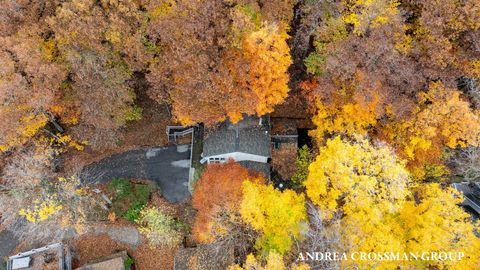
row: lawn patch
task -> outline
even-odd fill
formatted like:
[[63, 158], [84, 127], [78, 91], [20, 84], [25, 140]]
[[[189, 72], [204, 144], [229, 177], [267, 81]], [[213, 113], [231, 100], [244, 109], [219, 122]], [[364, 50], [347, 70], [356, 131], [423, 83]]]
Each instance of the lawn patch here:
[[108, 184], [107, 189], [112, 195], [112, 210], [117, 216], [121, 216], [130, 221], [135, 222], [139, 217], [140, 212], [148, 202], [153, 189], [151, 185], [140, 183], [134, 183], [126, 179], [122, 178], [115, 178]]

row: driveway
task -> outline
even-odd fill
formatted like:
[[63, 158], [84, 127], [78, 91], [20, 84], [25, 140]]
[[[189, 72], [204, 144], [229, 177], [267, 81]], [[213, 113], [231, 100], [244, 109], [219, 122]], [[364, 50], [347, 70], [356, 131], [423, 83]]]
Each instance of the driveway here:
[[190, 145], [179, 145], [160, 148], [149, 148], [133, 150], [118, 154], [113, 155], [97, 162], [88, 165], [82, 170], [80, 178], [84, 184], [105, 183], [116, 177], [121, 177], [131, 179], [153, 180], [159, 186], [164, 197], [171, 202], [179, 202], [190, 196], [188, 188], [188, 183], [190, 160]]
[[11, 255], [14, 250], [19, 243], [18, 239], [17, 239], [11, 231], [10, 231], [5, 230], [0, 233], [0, 269], [2, 269], [2, 265], [1, 265], [4, 261], [5, 258]]

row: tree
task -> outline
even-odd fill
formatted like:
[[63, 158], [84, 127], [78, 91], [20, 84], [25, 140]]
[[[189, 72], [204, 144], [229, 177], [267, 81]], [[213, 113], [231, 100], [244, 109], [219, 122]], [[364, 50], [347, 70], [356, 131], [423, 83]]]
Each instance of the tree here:
[[3, 168], [2, 173], [2, 181], [5, 186], [14, 186], [17, 188], [31, 188], [38, 185], [43, 181], [52, 176], [54, 167], [54, 161], [57, 151], [49, 145], [38, 141], [36, 144], [24, 147], [21, 151], [17, 151], [9, 161]]
[[423, 75], [421, 68], [416, 68], [415, 62], [404, 53], [408, 44], [405, 35], [405, 26], [396, 1], [380, 0], [382, 1], [343, 1], [339, 3], [332, 3], [322, 4], [323, 18], [314, 34], [314, 42], [315, 50], [304, 60], [308, 72], [314, 75], [313, 81], [318, 85], [310, 93], [316, 98], [308, 98], [315, 103], [318, 98], [325, 107], [339, 108], [350, 103], [366, 112], [371, 111], [371, 107], [365, 106], [377, 98], [373, 116], [383, 116], [388, 106], [394, 114], [401, 116], [408, 115], [411, 105], [415, 101], [412, 97], [412, 93], [422, 90], [427, 80]]
[[418, 189], [414, 189], [415, 200], [409, 200], [402, 207], [399, 213], [401, 219], [396, 223], [401, 224], [404, 236], [405, 249], [409, 252], [450, 252], [461, 251], [465, 253], [465, 257], [460, 261], [443, 261], [433, 260], [421, 261], [414, 263], [417, 267], [436, 267], [439, 269], [474, 269], [479, 265], [480, 261], [478, 254], [480, 247], [480, 241], [474, 231], [478, 230], [478, 224], [473, 224], [471, 216], [457, 205], [463, 201], [463, 195], [451, 188], [444, 189], [438, 183], [421, 185]]
[[306, 264], [313, 268], [324, 269], [330, 269], [335, 270], [340, 269], [341, 261], [331, 260], [311, 260], [305, 259], [305, 255], [312, 250], [322, 253], [330, 252], [333, 250], [341, 250], [340, 221], [337, 219], [329, 220], [328, 225], [317, 207], [311, 202], [307, 201], [307, 209], [309, 221], [309, 229], [304, 240], [299, 245], [299, 250], [297, 251], [296, 258], [297, 262], [305, 261]]
[[295, 162], [296, 168], [295, 172], [291, 178], [292, 182], [296, 184], [297, 185], [302, 185], [303, 183], [306, 179], [308, 175], [308, 168], [312, 161], [312, 155], [311, 151], [306, 144], [297, 151], [297, 157]]
[[[445, 190], [438, 184], [411, 184], [410, 176], [405, 167], [405, 163], [399, 160], [388, 146], [380, 145], [372, 146], [366, 139], [360, 139], [356, 142], [348, 142], [337, 137], [327, 141], [326, 146], [322, 147], [318, 156], [309, 168], [310, 173], [305, 184], [308, 196], [319, 208], [324, 218], [325, 231], [339, 231], [341, 239], [338, 248], [348, 253], [361, 250], [365, 252], [402, 252], [418, 254], [420, 252], [453, 252], [465, 249], [466, 259], [456, 263], [461, 269], [466, 269], [479, 262], [477, 256], [479, 241], [474, 232], [477, 228], [471, 222], [471, 217], [457, 205], [462, 198], [450, 188]], [[374, 260], [370, 261], [342, 261], [342, 267], [355, 266], [368, 269], [374, 265], [383, 269], [397, 269], [399, 265], [407, 267], [430, 267], [447, 268], [454, 262], [417, 260], [405, 261]]]
[[376, 126], [377, 122], [381, 115], [382, 110], [378, 108], [380, 101], [378, 94], [372, 93], [368, 96], [360, 95], [351, 96], [347, 94], [338, 97], [338, 101], [335, 101], [330, 104], [325, 104], [318, 100], [317, 101], [317, 112], [312, 121], [318, 127], [311, 134], [320, 142], [324, 142], [324, 135], [340, 134], [354, 136], [356, 134], [363, 135], [367, 135], [372, 128]]
[[[256, 114], [260, 116], [273, 111], [273, 106], [282, 102], [286, 97], [289, 90], [287, 85], [289, 80], [287, 70], [291, 62], [288, 46], [286, 42], [288, 35], [280, 30], [274, 25], [267, 25], [254, 32], [246, 36], [243, 45], [243, 57], [246, 62], [246, 68], [238, 69], [239, 73], [234, 75], [235, 80], [243, 87], [254, 93], [258, 101], [255, 109]], [[234, 72], [238, 70], [233, 68], [229, 71]]]
[[[408, 11], [412, 13], [412, 19], [409, 25], [412, 43], [415, 49], [410, 53], [418, 59], [421, 66], [431, 77], [441, 77], [448, 87], [453, 86], [453, 80], [462, 75], [472, 76], [475, 72], [476, 53], [470, 49], [475, 48], [474, 41], [467, 37], [473, 33], [477, 32], [480, 27], [479, 20], [480, 14], [478, 1], [470, 0], [460, 2], [444, 0], [438, 1], [409, 1]], [[455, 42], [460, 39], [462, 42]]]
[[262, 263], [255, 258], [255, 256], [251, 254], [248, 255], [243, 268], [238, 265], [233, 265], [228, 268], [228, 270], [274, 270], [272, 269], [279, 270], [283, 270], [287, 269], [294, 270], [308, 270], [311, 268], [303, 263], [298, 265], [294, 264], [287, 268], [283, 260], [283, 256], [274, 252], [272, 252], [267, 255], [266, 262], [262, 267]]
[[[404, 198], [408, 192], [407, 187], [409, 175], [402, 162], [398, 160], [389, 147], [385, 146], [374, 147], [364, 138], [355, 143], [345, 141], [338, 136], [327, 141], [325, 146], [321, 148], [319, 154], [309, 168], [310, 172], [307, 179], [304, 183], [307, 194], [312, 201], [319, 206], [324, 218], [332, 218], [340, 206], [345, 215], [366, 211], [370, 208], [383, 209], [378, 211], [392, 211], [396, 208], [396, 204]], [[350, 204], [341, 202], [360, 202]]]
[[149, 60], [149, 55], [145, 50], [142, 40], [146, 28], [141, 25], [145, 22], [140, 11], [140, 7], [135, 1], [102, 1], [83, 0], [64, 2], [57, 10], [55, 16], [49, 17], [49, 24], [56, 37], [51, 41], [58, 52], [57, 61], [64, 63], [69, 69], [68, 79], [63, 82], [61, 100], [58, 105], [68, 106], [78, 112], [79, 120], [73, 131], [77, 138], [89, 141], [89, 145], [95, 149], [113, 146], [117, 140], [118, 130], [128, 121], [138, 119], [140, 110], [134, 104], [135, 94], [128, 83], [134, 71], [142, 70]]
[[299, 239], [306, 226], [306, 214], [305, 203], [303, 194], [298, 195], [293, 190], [286, 190], [282, 192], [269, 185], [265, 185], [249, 182], [243, 182], [243, 196], [240, 208], [240, 212], [243, 220], [252, 226], [256, 230], [262, 234], [257, 240], [255, 246], [263, 255], [273, 252], [283, 254], [290, 250], [293, 243], [293, 239]]
[[173, 248], [179, 245], [182, 240], [182, 224], [177, 221], [172, 217], [164, 213], [156, 207], [148, 207], [143, 209], [140, 213], [140, 218], [136, 222], [140, 225], [139, 230], [148, 239], [151, 246], [164, 246], [168, 247]]
[[[314, 36], [315, 51], [304, 60], [308, 72], [314, 76], [308, 82], [308, 99], [317, 110], [314, 121], [318, 128], [313, 134], [322, 143], [325, 135], [350, 135], [356, 133], [375, 137], [392, 142], [383, 134], [384, 126], [398, 126], [390, 135], [408, 127], [399, 127], [399, 123], [415, 121], [418, 109], [424, 105], [425, 99], [421, 97], [431, 83], [436, 84], [440, 83], [450, 89], [457, 85], [456, 81], [460, 76], [475, 77], [477, 70], [478, 47], [474, 41], [478, 31], [478, 1], [467, 1], [460, 3], [453, 1], [403, 1], [401, 6], [398, 1], [344, 1], [323, 5], [324, 15]], [[445, 143], [453, 144], [459, 137], [449, 142], [437, 137], [434, 141], [424, 138], [412, 138], [406, 135], [405, 140], [413, 139], [410, 151], [416, 151], [417, 159], [408, 163], [417, 178], [440, 179], [447, 172], [439, 160]], [[454, 127], [450, 132], [462, 125], [461, 121], [454, 123], [451, 117], [448, 125]], [[401, 146], [399, 151], [401, 156], [406, 158]]]
[[346, 0], [341, 2], [344, 9], [342, 19], [345, 23], [353, 25], [353, 33], [360, 35], [365, 34], [369, 29], [388, 22], [391, 18], [398, 13], [397, 7], [400, 3], [396, 0], [381, 0], [367, 1], [363, 0], [357, 1], [350, 1]]
[[465, 181], [474, 182], [480, 180], [480, 147], [467, 147], [465, 148], [457, 149], [453, 150], [447, 162], [452, 171], [452, 176], [457, 177]]
[[319, 207], [324, 219], [329, 220], [341, 217], [341, 229], [342, 241], [340, 246], [348, 252], [356, 250], [381, 252], [399, 249], [400, 244], [394, 229], [395, 223], [385, 218], [397, 211], [399, 206], [408, 193], [407, 185], [409, 180], [409, 174], [387, 146], [374, 147], [366, 140], [359, 139], [358, 143], [352, 143], [342, 140], [339, 136], [327, 141], [325, 146], [321, 148], [318, 156], [309, 168], [310, 174], [304, 183], [308, 197]]
[[89, 210], [98, 207], [99, 200], [86, 188], [82, 187], [78, 178], [74, 176], [65, 178], [51, 173], [37, 183], [25, 175], [24, 179], [33, 181], [30, 183], [9, 183], [2, 187], [0, 199], [2, 211], [2, 224], [11, 229], [17, 237], [23, 240], [36, 241], [45, 241], [45, 239], [60, 239], [64, 231], [72, 228], [82, 234], [85, 230], [85, 225], [87, 221]]
[[425, 166], [432, 165], [441, 165], [441, 158], [443, 147], [454, 148], [458, 147], [477, 146], [479, 143], [480, 129], [478, 112], [472, 110], [469, 103], [463, 99], [461, 92], [456, 90], [445, 88], [442, 83], [431, 83], [428, 92], [419, 93], [419, 103], [415, 109], [412, 117], [404, 121], [393, 122], [391, 126], [387, 126], [385, 130], [386, 134], [387, 140], [392, 141], [396, 147], [401, 150], [401, 155], [409, 161], [409, 167], [412, 171], [413, 175], [418, 179], [423, 179], [428, 176], [425, 171]]
[[[262, 115], [272, 111], [274, 105], [282, 102], [288, 91], [287, 84], [288, 80], [287, 69], [290, 63], [289, 49], [286, 42], [287, 37], [286, 30], [277, 26], [274, 21], [261, 24], [261, 13], [257, 5], [236, 5], [229, 7], [218, 1], [199, 2], [187, 0], [170, 5], [169, 11], [153, 17], [149, 24], [148, 33], [154, 45], [162, 48], [158, 61], [150, 65], [151, 73], [146, 77], [152, 86], [149, 95], [158, 102], [169, 102], [172, 106], [173, 117], [184, 125], [201, 122], [211, 125], [229, 118], [234, 123], [242, 119], [242, 114], [253, 115]], [[162, 5], [158, 3], [149, 6], [149, 13], [154, 14]]]
[[26, 0], [6, 0], [2, 2], [2, 7], [0, 10], [0, 36], [11, 36], [22, 28], [27, 28], [33, 26], [35, 27], [39, 25], [43, 27], [45, 18], [53, 14], [59, 1], [55, 0], [41, 0], [33, 2]]
[[53, 62], [42, 48], [46, 41], [37, 33], [42, 30], [34, 25], [18, 31], [15, 36], [0, 37], [0, 58], [3, 64], [0, 71], [1, 76], [0, 81], [0, 114], [1, 122], [0, 151], [5, 151], [13, 147], [22, 145], [37, 134], [39, 130], [45, 126], [49, 120], [48, 113], [53, 105], [61, 83], [66, 75], [65, 69], [57, 63]]
[[54, 158], [54, 149], [48, 145], [38, 143], [35, 145], [29, 145], [25, 147], [20, 151], [15, 152], [2, 168], [0, 181], [1, 219], [1, 223], [7, 227], [13, 226], [17, 219], [19, 210], [28, 206], [32, 203], [28, 197], [35, 192], [35, 188], [40, 186], [42, 182], [54, 176], [53, 170]]
[[[225, 164], [209, 164], [199, 180], [195, 185], [194, 192], [192, 196], [192, 206], [198, 210], [192, 232], [195, 240], [206, 243], [215, 241], [228, 236], [231, 231], [228, 227], [229, 223], [222, 223], [223, 217], [227, 220], [235, 220], [239, 210], [239, 206], [242, 196], [242, 182], [249, 181], [261, 183], [264, 181], [260, 176], [249, 171], [237, 163], [230, 161]], [[242, 226], [237, 223], [236, 226]]]
[[[408, 187], [409, 175], [407, 171], [387, 146], [374, 147], [366, 139], [360, 139], [356, 142], [343, 141], [339, 136], [327, 141], [325, 146], [320, 149], [319, 154], [309, 168], [310, 174], [304, 183], [308, 197], [318, 206], [325, 220], [340, 219], [340, 233], [342, 237], [340, 248], [348, 252], [359, 250], [377, 252], [395, 251], [400, 250], [402, 244], [397, 231], [399, 225], [390, 218], [398, 209], [409, 193]], [[375, 262], [357, 262], [366, 264]]]

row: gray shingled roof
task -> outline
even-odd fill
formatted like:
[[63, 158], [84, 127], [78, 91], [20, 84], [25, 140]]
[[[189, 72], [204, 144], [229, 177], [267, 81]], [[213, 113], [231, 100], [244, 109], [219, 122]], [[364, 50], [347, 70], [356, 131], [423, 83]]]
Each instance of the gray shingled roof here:
[[207, 244], [205, 245], [200, 245], [195, 248], [187, 248], [178, 250], [175, 256], [174, 263], [174, 270], [223, 270], [227, 268], [234, 263], [234, 251], [232, 246], [224, 246], [217, 244]]
[[463, 200], [462, 205], [468, 205], [480, 215], [480, 182], [472, 183], [464, 182], [462, 183], [453, 183], [452, 186], [457, 190], [462, 192], [464, 197], [464, 202]]
[[227, 121], [220, 124], [215, 128], [209, 128], [206, 132], [203, 149], [203, 156], [205, 157], [217, 155], [234, 152], [241, 152], [269, 157], [271, 156], [270, 139], [270, 128], [268, 118], [264, 117], [262, 120], [262, 125], [259, 125], [259, 118], [255, 117], [247, 117], [235, 125]]
[[270, 164], [268, 163], [263, 163], [252, 161], [240, 161], [239, 164], [248, 169], [256, 171], [262, 173], [268, 180], [270, 177]]

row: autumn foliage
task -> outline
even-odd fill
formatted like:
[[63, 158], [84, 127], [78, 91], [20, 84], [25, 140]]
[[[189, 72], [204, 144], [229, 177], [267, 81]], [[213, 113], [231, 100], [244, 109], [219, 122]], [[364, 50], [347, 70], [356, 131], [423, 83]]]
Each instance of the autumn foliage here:
[[148, 30], [150, 36], [156, 37], [154, 45], [161, 48], [159, 61], [152, 63], [151, 72], [147, 77], [152, 86], [150, 96], [159, 102], [170, 101], [173, 115], [181, 124], [204, 123], [210, 126], [227, 118], [234, 122], [240, 121], [243, 114], [252, 115], [263, 115], [272, 111], [274, 105], [281, 103], [286, 98], [288, 90], [288, 78], [287, 69], [291, 62], [289, 51], [286, 41], [288, 37], [284, 28], [278, 26], [277, 21], [263, 21], [260, 8], [252, 4], [238, 4], [230, 8], [215, 0], [206, 2], [182, 1], [171, 6], [168, 13], [153, 17]]
[[306, 216], [305, 199], [303, 194], [297, 194], [291, 190], [280, 191], [275, 189], [272, 185], [266, 185], [249, 182], [244, 182], [242, 187], [243, 191], [243, 196], [240, 208], [240, 212], [243, 220], [251, 225], [253, 228], [261, 233], [255, 244], [255, 248], [264, 256], [272, 252], [283, 254], [287, 252], [291, 249], [295, 239], [301, 239], [301, 232], [306, 229]]
[[[197, 211], [191, 232], [196, 243], [233, 247], [237, 259], [231, 269], [298, 270], [324, 268], [393, 269], [480, 269], [478, 225], [459, 205], [465, 197], [448, 186], [457, 181], [479, 182], [480, 167], [480, 0], [338, 0], [334, 1], [262, 0], [2, 0], [0, 8], [0, 230], [6, 228], [23, 239], [44, 240], [60, 235], [63, 229], [74, 227], [79, 233], [102, 201], [76, 175], [75, 167], [123, 147], [123, 138], [132, 138], [136, 145], [152, 145], [142, 139], [143, 135], [165, 136], [131, 121], [158, 119], [168, 114], [158, 125], [173, 124], [190, 125], [203, 123], [207, 130], [226, 120], [234, 124], [246, 116], [266, 116], [273, 128], [265, 135], [286, 135], [285, 130], [274, 125], [288, 127], [288, 131], [308, 127], [315, 146], [298, 149], [296, 142], [271, 150], [272, 176], [268, 179], [232, 161], [222, 164], [208, 164], [194, 187], [192, 205]], [[422, 260], [375, 260], [326, 262], [320, 266], [313, 262], [294, 262], [297, 252], [319, 250], [345, 252], [465, 252], [462, 261]], [[152, 244], [177, 248], [185, 233], [183, 219], [160, 212], [158, 206], [148, 204], [136, 223]], [[292, 180], [282, 187], [277, 183], [287, 179]], [[109, 216], [113, 223], [121, 217]]]
[[234, 215], [239, 210], [239, 206], [242, 196], [242, 184], [244, 181], [263, 182], [259, 175], [252, 173], [237, 163], [231, 162], [224, 164], [212, 164], [208, 165], [205, 171], [196, 184], [192, 199], [192, 206], [198, 210], [193, 229], [193, 235], [196, 240], [200, 242], [211, 242], [215, 240], [216, 236], [222, 234], [222, 225], [218, 221], [218, 215]]
[[473, 269], [479, 262], [477, 254], [480, 242], [474, 233], [476, 225], [470, 222], [470, 216], [457, 206], [462, 200], [458, 193], [450, 188], [445, 189], [438, 184], [426, 184], [414, 185], [404, 163], [396, 157], [390, 148], [384, 145], [373, 145], [366, 140], [360, 138], [355, 142], [346, 141], [337, 137], [326, 142], [326, 146], [322, 147], [319, 154], [309, 169], [310, 173], [305, 184], [308, 196], [320, 209], [325, 219], [331, 221], [326, 230], [341, 230], [339, 248], [348, 253], [360, 250], [376, 252], [453, 252], [461, 250], [467, 255], [461, 262], [430, 260], [409, 261], [403, 262], [387, 260], [371, 261], [341, 262], [344, 267], [350, 266], [367, 267], [376, 264], [383, 269], [397, 269], [398, 265], [424, 267], [430, 266], [448, 269], [454, 265], [458, 269]]

